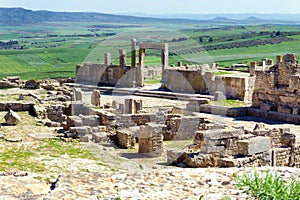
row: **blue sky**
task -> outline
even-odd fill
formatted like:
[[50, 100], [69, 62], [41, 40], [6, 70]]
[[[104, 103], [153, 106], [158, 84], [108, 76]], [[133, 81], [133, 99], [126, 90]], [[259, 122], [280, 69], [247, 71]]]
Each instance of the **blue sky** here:
[[37, 10], [69, 11], [88, 11], [110, 13], [141, 13], [156, 14], [179, 13], [207, 14], [212, 13], [281, 13], [300, 14], [300, 0], [0, 0], [0, 7], [23, 7], [28, 9]]

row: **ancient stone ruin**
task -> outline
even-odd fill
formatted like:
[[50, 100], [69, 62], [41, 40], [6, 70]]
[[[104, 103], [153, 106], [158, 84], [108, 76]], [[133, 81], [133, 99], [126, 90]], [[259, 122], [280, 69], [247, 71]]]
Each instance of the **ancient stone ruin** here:
[[277, 60], [275, 65], [268, 70], [264, 71], [256, 71], [255, 88], [252, 101], [252, 107], [260, 109], [255, 112], [254, 110], [254, 114], [261, 117], [268, 118], [296, 123], [300, 123], [299, 113], [299, 98], [300, 92], [299, 88], [300, 78], [300, 65], [299, 65], [295, 54], [286, 54], [282, 60], [282, 56], [277, 56]]
[[[288, 129], [282, 128], [267, 129], [263, 124], [257, 124], [253, 130], [242, 126], [235, 126], [207, 118], [203, 113], [211, 113], [219, 115], [240, 116], [253, 116], [300, 123], [299, 100], [300, 68], [295, 54], [288, 54], [283, 57], [278, 56], [276, 64], [271, 66], [271, 59], [261, 63], [252, 62], [249, 68], [249, 73], [216, 75], [217, 69], [208, 65], [196, 66], [183, 65], [179, 62], [177, 67], [168, 66], [168, 45], [155, 43], [139, 43], [139, 62], [136, 64], [136, 40], [132, 38], [131, 55], [131, 65], [126, 64], [126, 49], [119, 49], [119, 64], [112, 64], [110, 53], [105, 54], [104, 64], [97, 64], [87, 63], [76, 67], [77, 76], [76, 81], [64, 80], [59, 81], [49, 80], [38, 81], [34, 80], [22, 81], [17, 76], [0, 80], [0, 86], [4, 88], [18, 87], [27, 92], [19, 96], [24, 100], [26, 95], [31, 97], [32, 102], [0, 102], [0, 111], [9, 111], [5, 118], [8, 125], [16, 125], [20, 119], [14, 111], [27, 111], [32, 115], [40, 119], [49, 127], [57, 127], [59, 137], [76, 139], [82, 142], [91, 142], [116, 146], [123, 149], [136, 149], [135, 154], [146, 157], [155, 157], [167, 155], [167, 164], [183, 167], [231, 167], [254, 166], [283, 166], [300, 167], [300, 148], [296, 140], [296, 135]], [[136, 89], [144, 85], [144, 60], [146, 49], [157, 49], [161, 51], [162, 68], [161, 75], [162, 84], [160, 89], [152, 90]], [[154, 111], [145, 110], [145, 102], [141, 97], [147, 97], [179, 101], [183, 106], [160, 107]], [[239, 99], [245, 102], [252, 102], [252, 107], [232, 108], [210, 105], [211, 101], [223, 101], [227, 98]], [[169, 149], [165, 146], [166, 141], [193, 141], [182, 149]], [[42, 89], [45, 93], [34, 93]]]

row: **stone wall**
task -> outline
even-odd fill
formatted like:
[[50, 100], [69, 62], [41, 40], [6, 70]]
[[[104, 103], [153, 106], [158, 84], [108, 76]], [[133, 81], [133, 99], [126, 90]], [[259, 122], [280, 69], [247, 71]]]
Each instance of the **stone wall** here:
[[179, 166], [194, 167], [233, 167], [266, 166], [290, 166], [288, 167], [300, 166], [300, 146], [296, 145], [295, 135], [290, 133], [290, 129], [266, 129], [263, 124], [257, 124], [253, 131], [246, 130], [242, 127], [238, 128], [230, 127], [222, 127], [217, 124], [210, 123], [212, 124], [203, 123], [200, 127], [201, 131], [196, 131], [196, 135], [194, 139], [193, 144], [187, 147], [183, 150], [172, 149], [167, 152], [168, 162]]
[[253, 96], [252, 105], [254, 108], [258, 108], [265, 111], [273, 111], [286, 114], [299, 115], [300, 95], [299, 85], [300, 81], [300, 65], [299, 65], [295, 54], [288, 54], [283, 57], [283, 61], [278, 63], [267, 71], [262, 71], [256, 72], [255, 90]]
[[201, 75], [201, 71], [197, 70], [177, 69], [175, 69], [169, 68], [165, 70], [166, 84], [165, 86], [169, 89], [174, 92], [197, 93], [205, 93], [209, 90], [208, 89], [202, 74]]
[[201, 124], [205, 122], [205, 119], [197, 116], [185, 116], [179, 117], [175, 115], [166, 120], [166, 126], [163, 131], [163, 133], [165, 140], [174, 140], [172, 139], [181, 140], [187, 140], [192, 139], [195, 137], [196, 131], [200, 130]]
[[130, 66], [126, 66], [110, 65], [110, 67], [109, 65], [101, 76], [99, 80], [99, 85], [107, 85], [123, 87], [132, 87], [133, 81], [137, 82], [136, 81], [135, 78], [136, 72], [136, 68], [134, 68]]
[[33, 109], [34, 103], [30, 103], [14, 102], [0, 102], [0, 111], [6, 111], [10, 110], [17, 111], [29, 111], [29, 112], [33, 111]]
[[217, 91], [221, 91], [228, 98], [238, 99], [249, 103], [252, 99], [252, 95], [254, 88], [255, 78], [253, 77], [242, 76], [230, 75], [214, 76], [212, 72], [206, 72], [202, 69], [193, 69], [173, 68], [169, 68], [165, 70], [166, 78], [166, 87], [174, 92], [197, 93], [208, 93], [212, 95]]

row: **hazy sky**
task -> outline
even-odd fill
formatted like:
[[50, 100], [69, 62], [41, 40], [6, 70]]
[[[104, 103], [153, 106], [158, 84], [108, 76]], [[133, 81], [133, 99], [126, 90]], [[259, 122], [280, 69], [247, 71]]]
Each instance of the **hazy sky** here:
[[110, 13], [147, 13], [152, 14], [175, 13], [191, 13], [196, 14], [219, 13], [300, 13], [300, 0], [0, 0], [0, 7], [23, 7], [28, 9], [37, 10], [69, 11], [90, 11]]

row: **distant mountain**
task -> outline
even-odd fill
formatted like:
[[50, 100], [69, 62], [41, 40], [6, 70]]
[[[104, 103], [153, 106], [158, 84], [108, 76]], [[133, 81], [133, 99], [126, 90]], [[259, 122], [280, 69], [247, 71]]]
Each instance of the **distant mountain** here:
[[243, 20], [248, 21], [263, 21], [263, 20], [257, 17], [253, 16], [246, 18]]
[[155, 23], [160, 24], [164, 23], [173, 24], [242, 24], [285, 23], [300, 23], [300, 15], [266, 14], [176, 14], [154, 15], [150, 15], [139, 13], [132, 14], [133, 16], [124, 14], [120, 15], [86, 12], [55, 12], [43, 10], [44, 11], [34, 11], [21, 8], [0, 8], [0, 25], [26, 25], [50, 22], [90, 22], [113, 23], [134, 24], [139, 26], [147, 25]]
[[199, 20], [183, 19], [162, 19], [147, 17], [142, 17], [122, 15], [105, 14], [101, 13], [79, 12], [63, 12], [41, 11], [34, 11], [21, 8], [0, 8], [0, 25], [19, 25], [34, 24], [48, 22], [94, 22], [125, 23], [135, 23], [139, 24], [155, 22], [161, 22], [178, 24], [179, 23], [197, 23]]
[[232, 19], [224, 17], [221, 17], [219, 16], [214, 18], [211, 20], [220, 21], [232, 21]]
[[227, 14], [215, 13], [217, 14], [191, 14], [187, 13], [173, 14], [156, 14], [154, 15], [150, 14], [135, 13], [129, 15], [144, 17], [148, 17], [169, 18], [177, 18], [186, 19], [203, 20], [207, 20], [222, 17], [234, 20], [238, 20], [242, 21], [248, 18], [252, 18], [253, 17], [268, 21], [283, 21], [296, 22], [300, 22], [300, 13], [298, 14], [283, 14], [277, 13], [267, 14], [253, 13]]

